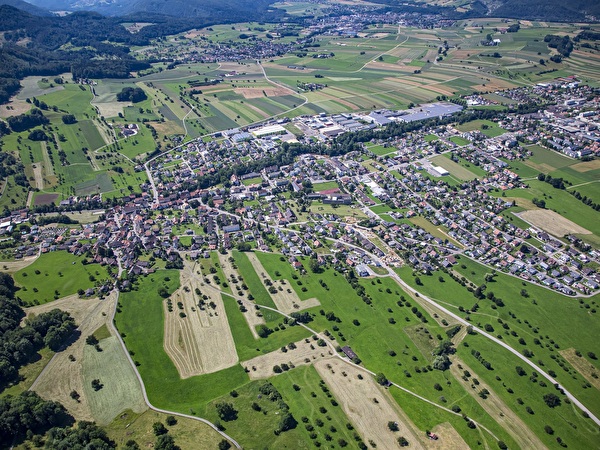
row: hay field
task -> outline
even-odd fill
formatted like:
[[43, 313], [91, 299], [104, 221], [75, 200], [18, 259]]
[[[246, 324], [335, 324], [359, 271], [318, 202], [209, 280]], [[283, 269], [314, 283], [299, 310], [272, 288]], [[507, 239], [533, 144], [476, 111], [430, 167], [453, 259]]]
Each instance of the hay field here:
[[[376, 443], [377, 448], [390, 449], [398, 448], [397, 437], [404, 436], [409, 442], [411, 448], [416, 449], [424, 448], [415, 431], [415, 427], [410, 420], [399, 413], [393, 405], [394, 401], [386, 391], [375, 382], [374, 378], [357, 368], [337, 358], [317, 361], [314, 365], [320, 375], [329, 387], [345, 413], [365, 441], [372, 440]], [[398, 422], [399, 432], [391, 432], [387, 425], [389, 421]], [[356, 377], [360, 374], [363, 376], [362, 381]]]
[[[141, 413], [147, 409], [142, 393], [141, 388], [134, 371], [117, 337], [111, 336], [100, 341], [99, 345], [102, 351], [97, 351], [93, 346], [85, 345], [83, 352], [83, 389], [91, 411], [95, 421], [101, 425], [107, 425], [126, 409], [130, 409], [137, 413]], [[103, 385], [102, 389], [95, 392], [90, 383], [95, 379], [99, 379]]]
[[434, 427], [431, 431], [439, 436], [439, 440], [428, 440], [425, 445], [427, 449], [444, 450], [456, 450], [468, 448], [468, 445], [456, 430], [449, 422], [444, 422]]
[[[200, 289], [200, 280], [195, 278], [192, 270], [182, 270], [181, 275], [181, 287], [171, 297], [173, 311], [168, 312], [167, 301], [163, 303], [165, 319], [164, 346], [165, 350], [177, 368], [182, 379], [197, 375], [215, 372], [235, 365], [238, 361], [238, 357], [221, 296], [215, 291], [204, 289], [202, 296], [207, 295], [204, 306], [199, 306], [200, 298], [195, 292], [196, 288]], [[208, 306], [212, 303], [214, 307]]]
[[290, 287], [288, 282], [284, 280], [274, 280], [270, 277], [258, 258], [254, 253], [248, 252], [246, 255], [257, 273], [261, 276], [263, 281], [270, 281], [274, 287], [279, 291], [275, 294], [268, 293], [276, 305], [278, 310], [288, 314], [292, 312], [301, 310], [317, 306], [321, 306], [319, 300], [315, 298], [311, 298], [306, 300], [301, 300], [293, 288]]
[[518, 217], [534, 226], [546, 231], [558, 237], [562, 237], [567, 234], [592, 234], [590, 231], [563, 217], [554, 211], [548, 210], [537, 209], [516, 214]]
[[313, 364], [317, 361], [325, 358], [329, 359], [333, 355], [333, 351], [328, 347], [318, 347], [315, 341], [309, 340], [309, 342], [302, 340], [295, 343], [296, 348], [292, 350], [288, 349], [286, 353], [280, 349], [251, 359], [242, 363], [243, 367], [249, 370], [248, 374], [251, 379], [263, 379], [268, 378], [274, 375], [273, 368], [275, 365], [279, 365], [283, 363], [287, 364], [291, 367], [296, 366]]
[[[256, 326], [267, 323], [262, 315], [259, 316], [256, 311], [254, 302], [238, 295], [236, 299], [241, 301], [247, 310], [244, 314], [247, 323], [255, 339], [259, 339], [256, 329]], [[239, 280], [240, 276], [233, 267], [232, 263], [228, 262], [228, 257], [219, 253], [219, 262], [222, 270], [228, 282], [232, 282], [235, 279]]]
[[[95, 299], [81, 300], [75, 295], [47, 304], [26, 309], [27, 313], [39, 314], [57, 308], [69, 312], [75, 319], [81, 334], [79, 338], [65, 350], [56, 354], [51, 360], [30, 388], [44, 398], [62, 403], [77, 420], [95, 420], [84, 387], [83, 367], [85, 338], [92, 334], [106, 322], [116, 302], [116, 294], [113, 293], [104, 300]], [[78, 403], [71, 398], [70, 394], [73, 390], [77, 391], [81, 396]], [[74, 355], [74, 361], [69, 360], [69, 355]]]
[[[454, 377], [488, 414], [495, 419], [498, 424], [503, 427], [510, 436], [519, 444], [519, 448], [544, 448], [545, 446], [538, 437], [527, 425], [494, 391], [491, 387], [481, 380], [479, 376], [459, 358], [455, 357], [450, 369]], [[481, 381], [476, 390], [472, 388], [470, 379], [466, 381], [463, 378], [463, 371], [467, 370], [476, 378]], [[486, 399], [482, 399], [478, 394], [484, 388], [491, 392]], [[462, 369], [458, 369], [459, 365]]]
[[573, 347], [565, 350], [561, 350], [559, 353], [593, 386], [597, 389], [600, 389], [600, 379], [591, 375], [595, 373], [597, 377], [597, 368], [588, 361], [585, 357], [576, 355], [576, 351]]

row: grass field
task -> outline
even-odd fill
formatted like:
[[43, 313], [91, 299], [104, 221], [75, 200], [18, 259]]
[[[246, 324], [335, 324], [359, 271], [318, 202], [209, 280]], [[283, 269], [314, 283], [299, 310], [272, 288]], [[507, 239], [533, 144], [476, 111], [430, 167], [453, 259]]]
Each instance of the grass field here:
[[57, 251], [41, 255], [33, 264], [13, 274], [16, 281], [21, 288], [16, 295], [29, 305], [47, 303], [57, 298], [75, 294], [80, 289], [86, 289], [94, 286], [97, 281], [105, 280], [108, 276], [106, 269], [98, 264], [82, 264], [83, 257], [77, 257], [65, 251]]
[[[128, 409], [118, 416], [115, 420], [105, 427], [110, 438], [115, 441], [120, 448], [125, 445], [128, 440], [135, 440], [143, 448], [150, 448], [154, 446], [156, 439], [152, 425], [157, 422], [161, 422], [166, 425], [166, 419], [168, 415], [149, 410], [139, 414]], [[199, 448], [216, 448], [223, 438], [208, 425], [192, 419], [177, 417], [177, 423], [171, 426], [167, 426], [169, 434], [175, 439], [175, 443], [183, 450], [195, 450]]]
[[[84, 391], [94, 418], [101, 425], [107, 425], [127, 408], [141, 414], [146, 408], [140, 386], [134, 371], [126, 357], [117, 337], [107, 337], [100, 340], [99, 346], [103, 351], [98, 351], [91, 345], [85, 345], [82, 369]], [[95, 379], [99, 379], [103, 386], [100, 390], [96, 391], [92, 388], [91, 383]]]
[[465, 181], [476, 179], [478, 176], [466, 168], [448, 158], [444, 155], [440, 155], [431, 159], [431, 162], [442, 167], [448, 171], [454, 176], [459, 179]]
[[179, 273], [174, 270], [163, 270], [139, 281], [139, 285], [136, 291], [121, 294], [120, 305], [121, 312], [116, 315], [116, 324], [120, 332], [125, 334], [124, 340], [129, 350], [134, 352], [134, 358], [139, 364], [138, 369], [144, 381], [150, 401], [156, 406], [189, 414], [202, 411], [207, 403], [217, 396], [222, 395], [248, 382], [248, 378], [240, 365], [215, 373], [181, 380], [175, 366], [163, 349], [164, 333], [164, 325], [162, 299], [157, 292], [160, 287], [164, 287], [169, 293], [175, 291], [179, 283]]

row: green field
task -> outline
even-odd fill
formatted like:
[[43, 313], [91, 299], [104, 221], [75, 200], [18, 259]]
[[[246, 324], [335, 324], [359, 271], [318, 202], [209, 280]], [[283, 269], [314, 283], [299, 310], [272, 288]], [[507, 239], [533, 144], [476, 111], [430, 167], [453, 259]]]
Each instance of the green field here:
[[202, 412], [209, 401], [247, 383], [248, 378], [241, 366], [237, 365], [216, 373], [193, 377], [182, 380], [175, 366], [163, 349], [164, 331], [162, 299], [156, 291], [163, 286], [169, 292], [173, 292], [179, 285], [179, 273], [175, 270], [163, 270], [139, 281], [134, 291], [121, 294], [119, 304], [120, 313], [116, 314], [115, 321], [120, 333], [125, 335], [124, 340], [129, 350], [134, 353], [133, 359], [139, 364], [138, 369], [144, 381], [149, 399], [155, 406], [188, 414]]
[[[139, 383], [119, 341], [115, 336], [103, 338], [100, 334], [96, 337], [100, 340], [99, 345], [102, 351], [97, 351], [94, 346], [85, 345], [82, 368], [84, 392], [94, 418], [100, 425], [107, 425], [127, 408], [132, 408], [136, 412], [143, 412], [146, 408]], [[96, 391], [92, 388], [91, 381], [98, 378], [103, 385], [102, 389]]]
[[108, 274], [106, 268], [98, 264], [83, 264], [84, 257], [80, 256], [75, 256], [65, 251], [57, 251], [41, 255], [37, 260], [24, 269], [20, 270], [14, 274], [15, 281], [21, 288], [16, 295], [29, 305], [46, 303], [62, 297], [74, 294], [80, 289], [86, 289], [94, 287], [96, 283], [108, 279]]

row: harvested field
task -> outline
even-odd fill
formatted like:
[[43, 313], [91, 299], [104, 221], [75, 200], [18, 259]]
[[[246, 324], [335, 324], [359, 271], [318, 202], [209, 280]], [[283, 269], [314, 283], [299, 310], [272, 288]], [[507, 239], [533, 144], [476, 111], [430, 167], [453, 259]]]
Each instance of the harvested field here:
[[439, 440], [427, 440], [425, 445], [427, 449], [444, 450], [459, 450], [468, 448], [468, 444], [464, 440], [450, 423], [446, 422], [434, 427], [431, 432], [439, 436]]
[[558, 237], [561, 237], [567, 234], [592, 234], [590, 231], [563, 217], [554, 211], [546, 210], [531, 210], [516, 214], [516, 215], [523, 220]]
[[[456, 357], [453, 362], [450, 369], [456, 380], [463, 385], [465, 389], [496, 422], [505, 429], [508, 434], [519, 444], [519, 448], [545, 448], [544, 444], [540, 440], [517, 414], [504, 403], [489, 385], [482, 381], [476, 389], [472, 389], [470, 381], [466, 381], [462, 378], [464, 369], [468, 371], [476, 378], [481, 380], [471, 368], [466, 365], [463, 361]], [[484, 388], [490, 392], [487, 399], [483, 399], [477, 394]], [[458, 369], [459, 365], [463, 369]]]
[[293, 95], [296, 93], [290, 89], [285, 88], [281, 87], [266, 87], [262, 88], [238, 88], [234, 89], [235, 93], [243, 96], [244, 98], [249, 99], [267, 97], [273, 97], [289, 95]]
[[150, 125], [160, 134], [168, 135], [177, 134], [184, 134], [184, 130], [182, 126], [178, 122], [172, 121], [166, 121], [164, 122], [150, 122]]
[[[27, 314], [38, 314], [57, 308], [68, 312], [75, 318], [80, 334], [79, 338], [64, 351], [56, 353], [30, 388], [44, 398], [62, 403], [77, 420], [95, 420], [83, 385], [82, 363], [84, 356], [85, 338], [90, 335], [109, 320], [110, 315], [116, 301], [116, 293], [112, 294], [104, 300], [94, 299], [80, 299], [76, 296], [70, 296], [57, 301], [26, 309]], [[70, 394], [73, 390], [77, 391], [81, 396], [78, 403], [71, 398]], [[73, 355], [74, 361], [69, 360], [69, 355]]]
[[35, 197], [34, 204], [35, 206], [39, 206], [44, 205], [55, 203], [59, 196], [59, 194], [39, 194]]
[[577, 163], [569, 167], [572, 169], [578, 172], [583, 173], [594, 170], [599, 169], [600, 169], [600, 159], [595, 159], [595, 160]]
[[[40, 256], [36, 256], [24, 258], [20, 260], [12, 261], [0, 262], [0, 265], [3, 271], [7, 272], [12, 274], [30, 265]], [[52, 303], [55, 304], [56, 302]]]
[[320, 305], [319, 299], [313, 298], [301, 301], [294, 289], [290, 287], [289, 282], [282, 280], [275, 280], [271, 279], [259, 260], [254, 253], [248, 251], [247, 256], [252, 265], [263, 281], [270, 281], [272, 285], [277, 289], [277, 293], [273, 294], [269, 293], [275, 304], [278, 310], [288, 314], [295, 311], [298, 311]]
[[[372, 377], [361, 370], [337, 358], [332, 358], [318, 361], [314, 365], [320, 375], [329, 387], [345, 413], [365, 441], [372, 440], [376, 443], [377, 448], [390, 449], [398, 448], [397, 437], [401, 435], [405, 436], [413, 449], [420, 449], [424, 448], [416, 433], [414, 424], [404, 415], [386, 390], [378, 385]], [[391, 432], [387, 425], [390, 420], [398, 424], [399, 431], [395, 433]], [[358, 379], [358, 374], [364, 376], [362, 380]]]
[[593, 372], [597, 374], [598, 370], [582, 356], [577, 356], [575, 348], [568, 348], [570, 349], [563, 350], [559, 352], [587, 381], [597, 389], [600, 389], [600, 379], [592, 376]]
[[[147, 409], [142, 393], [140, 385], [134, 370], [126, 356], [117, 337], [111, 336], [100, 341], [99, 345], [102, 351], [98, 351], [92, 346], [85, 344], [83, 354], [83, 386], [86, 398], [95, 421], [101, 425], [107, 425], [126, 409], [130, 409], [137, 413], [141, 413]], [[99, 379], [103, 386], [100, 390], [96, 391], [92, 388], [91, 383], [95, 379]]]
[[249, 370], [248, 374], [251, 379], [261, 379], [268, 378], [274, 375], [273, 368], [275, 365], [288, 364], [290, 367], [295, 366], [312, 364], [319, 360], [333, 356], [333, 351], [328, 347], [318, 347], [315, 342], [311, 340], [307, 343], [304, 339], [295, 343], [297, 348], [292, 350], [288, 349], [286, 353], [278, 350], [251, 359], [241, 363], [243, 367]]
[[238, 361], [238, 357], [221, 296], [215, 291], [206, 289], [202, 290], [202, 297], [206, 295], [205, 304], [199, 307], [201, 298], [195, 293], [195, 289], [200, 287], [200, 281], [193, 278], [193, 266], [188, 265], [188, 270], [181, 271], [181, 288], [171, 296], [172, 306], [172, 311], [168, 311], [168, 302], [164, 303], [165, 324], [164, 343], [165, 350], [177, 368], [182, 379], [197, 375], [215, 372], [235, 365]]
[[[242, 301], [247, 311], [243, 314], [255, 339], [260, 339], [255, 328], [259, 325], [267, 323], [266, 322], [263, 316], [257, 316], [254, 302], [243, 297], [237, 296], [236, 299]], [[228, 260], [228, 257], [219, 253], [219, 263], [228, 282], [232, 281], [232, 276], [239, 280], [239, 275]]]
[[42, 166], [39, 164], [34, 164], [33, 167], [33, 173], [35, 181], [35, 187], [39, 190], [44, 190], [43, 170]]
[[103, 116], [107, 118], [111, 117], [115, 117], [124, 112], [124, 108], [129, 106], [133, 106], [133, 103], [129, 102], [106, 101], [104, 102], [92, 102], [92, 105], [98, 109], [99, 115]]
[[0, 118], [6, 118], [26, 113], [31, 108], [31, 104], [23, 100], [18, 99], [15, 97], [10, 100], [8, 104], [0, 105]]

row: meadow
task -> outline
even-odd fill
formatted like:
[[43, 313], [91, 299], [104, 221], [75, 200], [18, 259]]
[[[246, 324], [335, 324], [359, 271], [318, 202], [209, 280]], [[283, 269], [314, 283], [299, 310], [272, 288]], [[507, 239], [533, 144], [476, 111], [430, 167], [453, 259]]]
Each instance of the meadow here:
[[59, 298], [74, 294], [80, 289], [84, 290], [95, 287], [96, 283], [108, 279], [108, 273], [106, 268], [98, 264], [83, 264], [84, 257], [76, 256], [65, 251], [55, 251], [40, 256], [37, 260], [27, 267], [18, 271], [14, 275], [15, 282], [22, 288], [18, 291], [17, 296], [28, 305], [47, 303]]

